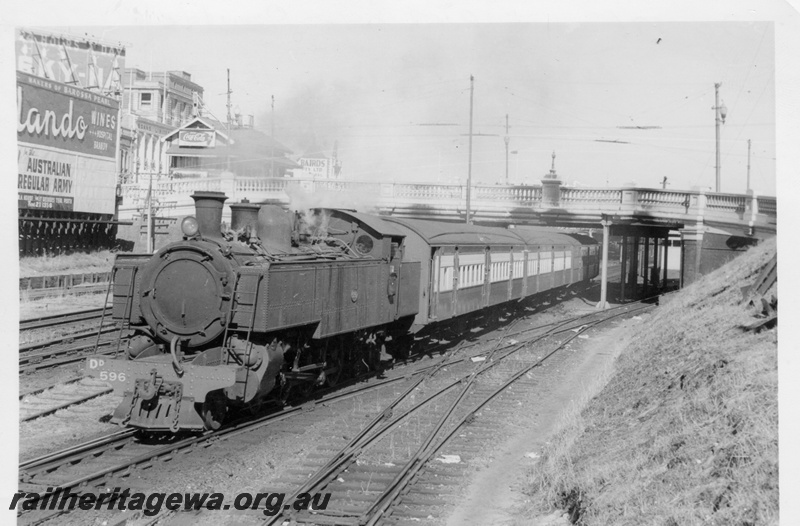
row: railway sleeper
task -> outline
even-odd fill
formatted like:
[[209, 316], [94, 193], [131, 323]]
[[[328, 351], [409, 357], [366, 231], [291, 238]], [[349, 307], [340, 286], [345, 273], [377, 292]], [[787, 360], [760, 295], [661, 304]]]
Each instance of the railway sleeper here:
[[381, 473], [389, 473], [394, 474], [398, 473], [403, 470], [402, 466], [398, 466], [394, 465], [391, 466], [379, 464], [364, 464], [358, 465], [349, 468], [349, 473], [364, 473], [369, 474], [370, 472]]
[[380, 494], [380, 490], [373, 490], [371, 489], [367, 492], [357, 488], [356, 491], [337, 487], [330, 487], [325, 488], [325, 492], [331, 494], [331, 498], [335, 501], [345, 501], [370, 503], [374, 502]]
[[430, 516], [436, 516], [438, 509], [429, 509], [432, 508], [441, 508], [443, 504], [438, 505], [440, 506], [416, 507], [403, 507], [397, 506], [391, 509], [391, 516], [402, 517], [409, 517], [422, 519], [426, 519]]
[[337, 482], [336, 489], [350, 491], [356, 490], [357, 491], [373, 492], [377, 491], [379, 492], [384, 490], [389, 484], [390, 480], [386, 481], [367, 480], [357, 481], [348, 481], [344, 478], [345, 482]]
[[362, 481], [387, 484], [394, 479], [394, 475], [382, 473], [373, 473], [362, 471], [360, 472], [346, 472], [340, 473], [339, 477], [347, 481]]
[[[349, 525], [355, 525], [359, 524], [359, 519], [356, 517], [336, 517], [310, 513], [308, 514], [294, 516], [295, 523], [300, 524], [312, 524], [322, 526], [329, 526], [340, 525], [344, 526]], [[352, 513], [356, 514], [360, 514], [361, 510], [357, 509]]]
[[441, 498], [436, 498], [433, 494], [421, 495], [413, 495], [409, 492], [402, 497], [400, 504], [403, 505], [418, 507], [431, 507], [444, 506], [450, 503], [448, 500]]
[[420, 480], [408, 489], [408, 495], [460, 495], [462, 492], [459, 486], [464, 481], [457, 480], [453, 480], [446, 483], [431, 483]]

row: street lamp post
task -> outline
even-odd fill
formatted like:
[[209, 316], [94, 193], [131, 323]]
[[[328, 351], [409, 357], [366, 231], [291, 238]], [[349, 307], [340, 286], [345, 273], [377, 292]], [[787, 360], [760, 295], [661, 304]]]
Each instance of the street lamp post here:
[[718, 194], [721, 190], [721, 167], [720, 144], [720, 124], [724, 124], [727, 113], [727, 109], [724, 103], [720, 106], [719, 101], [719, 89], [722, 83], [715, 83], [715, 106], [711, 109], [715, 110], [716, 145], [716, 191]]

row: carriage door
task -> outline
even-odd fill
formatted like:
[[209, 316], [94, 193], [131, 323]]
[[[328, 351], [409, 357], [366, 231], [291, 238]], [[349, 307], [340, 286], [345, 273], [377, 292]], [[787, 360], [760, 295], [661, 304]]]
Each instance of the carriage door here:
[[482, 292], [483, 299], [482, 303], [483, 307], [488, 307], [491, 291], [491, 254], [490, 247], [486, 247], [484, 250], [485, 254], [484, 261], [484, 275], [483, 294]]
[[437, 319], [438, 291], [438, 284], [440, 273], [439, 249], [433, 248], [431, 251], [431, 257], [429, 265], [428, 281], [429, 285], [428, 296], [428, 319]]
[[432, 271], [430, 280], [429, 319], [446, 319], [452, 316], [454, 312], [455, 288], [457, 282], [456, 265], [456, 253], [451, 247], [439, 247], [433, 250], [431, 263]]

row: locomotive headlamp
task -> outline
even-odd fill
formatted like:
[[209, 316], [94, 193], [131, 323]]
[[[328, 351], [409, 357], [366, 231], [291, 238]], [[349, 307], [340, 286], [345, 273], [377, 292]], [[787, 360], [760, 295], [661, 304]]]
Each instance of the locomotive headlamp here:
[[185, 237], [193, 237], [197, 234], [199, 230], [199, 226], [198, 222], [196, 218], [192, 216], [187, 216], [182, 220], [181, 229]]

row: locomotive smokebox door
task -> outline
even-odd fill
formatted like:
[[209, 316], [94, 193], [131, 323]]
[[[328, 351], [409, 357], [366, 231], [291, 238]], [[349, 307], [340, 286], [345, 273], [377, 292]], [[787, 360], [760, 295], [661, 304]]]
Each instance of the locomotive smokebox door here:
[[143, 270], [141, 286], [141, 309], [143, 315], [151, 327], [157, 327], [158, 336], [165, 341], [171, 341], [177, 336], [190, 347], [196, 347], [210, 342], [224, 331], [229, 304], [232, 298], [234, 275], [227, 260], [219, 253], [188, 241], [172, 246], [149, 261]]

